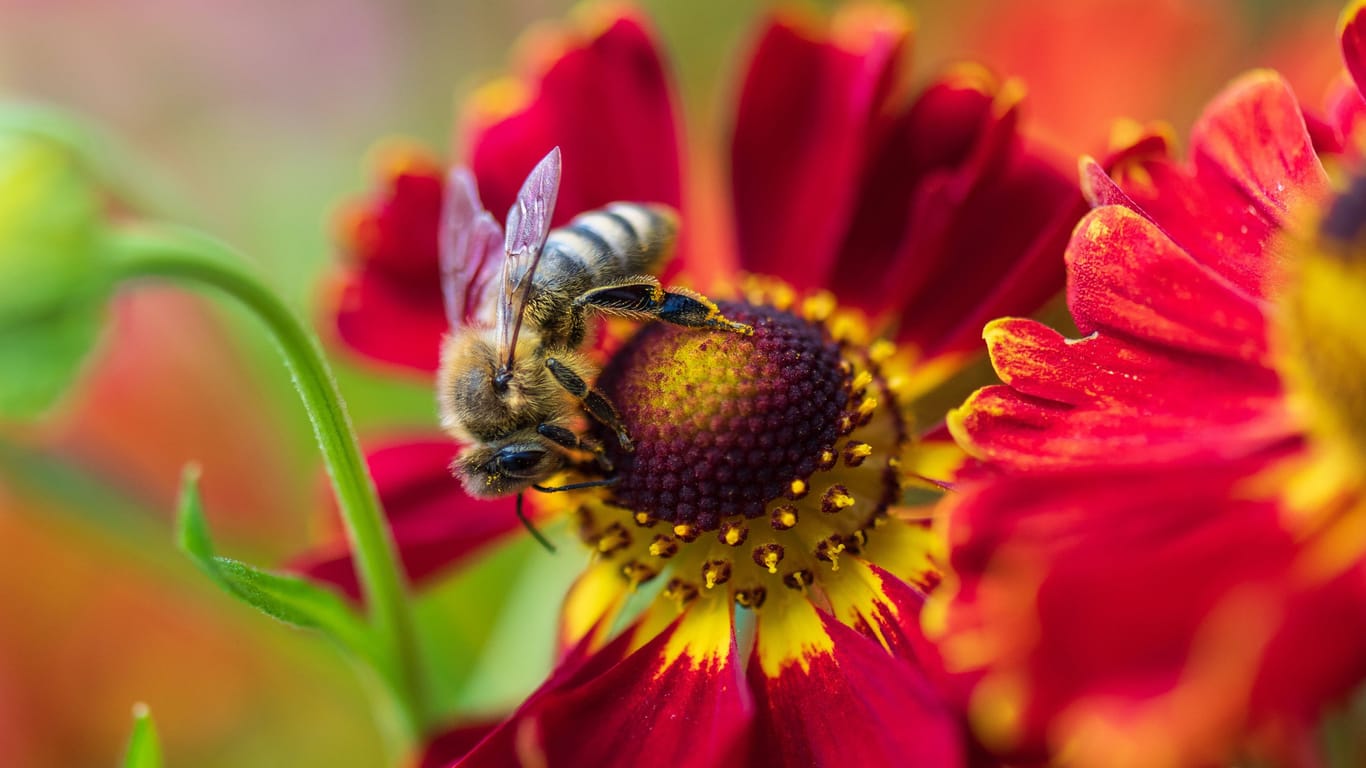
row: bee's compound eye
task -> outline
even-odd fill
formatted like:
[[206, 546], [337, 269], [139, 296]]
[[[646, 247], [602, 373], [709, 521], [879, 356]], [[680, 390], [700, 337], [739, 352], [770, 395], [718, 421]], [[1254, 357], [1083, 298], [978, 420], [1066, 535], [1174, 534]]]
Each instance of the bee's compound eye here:
[[539, 466], [546, 455], [546, 451], [539, 449], [508, 448], [499, 452], [494, 461], [499, 473], [511, 476], [524, 476], [532, 472]]

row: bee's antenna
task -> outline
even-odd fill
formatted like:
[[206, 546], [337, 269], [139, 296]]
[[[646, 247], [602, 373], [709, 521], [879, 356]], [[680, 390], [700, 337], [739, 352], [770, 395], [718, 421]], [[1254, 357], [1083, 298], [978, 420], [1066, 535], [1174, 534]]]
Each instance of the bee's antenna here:
[[529, 519], [525, 516], [523, 508], [523, 493], [518, 492], [516, 499], [516, 514], [518, 518], [535, 539], [548, 551], [553, 554], [558, 550], [546, 539], [544, 535], [535, 528]]

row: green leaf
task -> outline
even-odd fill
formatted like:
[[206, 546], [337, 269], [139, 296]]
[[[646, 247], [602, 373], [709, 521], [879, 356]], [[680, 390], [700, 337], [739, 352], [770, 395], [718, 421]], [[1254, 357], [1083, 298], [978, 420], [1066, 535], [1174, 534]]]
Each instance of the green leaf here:
[[266, 614], [296, 627], [318, 631], [363, 659], [377, 665], [380, 659], [376, 642], [367, 624], [339, 594], [298, 576], [264, 571], [236, 560], [216, 555], [204, 516], [198, 488], [198, 470], [190, 466], [185, 472], [182, 483], [178, 527], [178, 544], [208, 576], [229, 593]]
[[123, 764], [125, 768], [160, 768], [162, 764], [162, 756], [154, 723], [151, 717], [150, 711], [146, 704], [140, 703], [133, 708], [134, 724]]

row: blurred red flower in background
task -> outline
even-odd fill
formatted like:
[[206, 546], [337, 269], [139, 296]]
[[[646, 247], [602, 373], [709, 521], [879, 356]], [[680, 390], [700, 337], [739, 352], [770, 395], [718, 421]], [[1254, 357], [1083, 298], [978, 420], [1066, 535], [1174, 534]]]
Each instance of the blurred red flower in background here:
[[[1007, 319], [989, 324], [985, 336], [1003, 385], [982, 389], [949, 418], [954, 437], [981, 463], [960, 486], [946, 519], [952, 573], [926, 617], [948, 665], [971, 687], [970, 712], [978, 732], [996, 749], [1026, 755], [1050, 754], [1076, 765], [1207, 765], [1250, 753], [1287, 761], [1301, 759], [1322, 711], [1366, 677], [1366, 497], [1363, 493], [1363, 349], [1351, 314], [1366, 297], [1360, 180], [1334, 201], [1328, 170], [1355, 169], [1363, 102], [1357, 86], [1338, 89], [1324, 113], [1305, 116], [1286, 82], [1273, 72], [1259, 70], [1236, 81], [1211, 103], [1192, 131], [1189, 162], [1172, 159], [1165, 129], [1147, 130], [1112, 159], [1110, 174], [1084, 161], [1083, 185], [1096, 208], [1082, 221], [1067, 250], [1069, 306], [1083, 337], [1074, 341], [1033, 320]], [[1361, 17], [1355, 8], [1344, 19], [1347, 67], [1362, 83]]]

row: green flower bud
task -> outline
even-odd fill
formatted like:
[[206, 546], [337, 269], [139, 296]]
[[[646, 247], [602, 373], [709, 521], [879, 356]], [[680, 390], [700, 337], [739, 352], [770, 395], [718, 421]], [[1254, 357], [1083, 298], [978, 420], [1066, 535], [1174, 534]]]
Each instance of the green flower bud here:
[[98, 333], [103, 301], [109, 290], [112, 275], [103, 214], [103, 201], [93, 179], [78, 156], [65, 145], [33, 132], [0, 131], [0, 418], [32, 416], [51, 405], [72, 380]]

